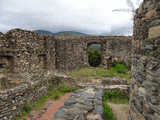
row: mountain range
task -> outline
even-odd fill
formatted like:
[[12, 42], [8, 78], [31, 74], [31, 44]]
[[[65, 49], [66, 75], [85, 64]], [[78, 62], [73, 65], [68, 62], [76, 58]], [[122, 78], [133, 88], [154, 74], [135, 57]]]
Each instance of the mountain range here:
[[[33, 32], [36, 32], [41, 35], [48, 35], [63, 36], [92, 36], [90, 34], [80, 33], [82, 32], [70, 31], [63, 31], [55, 33], [45, 30], [36, 30]], [[130, 28], [127, 34], [126, 34], [124, 30], [128, 28], [123, 28], [125, 29], [118, 29], [110, 31], [111, 32], [102, 33], [101, 36], [124, 36], [128, 34], [129, 35], [131, 35], [132, 31], [132, 28], [130, 31]], [[98, 35], [93, 35], [96, 36]]]
[[51, 31], [41, 30], [37, 30], [33, 31], [36, 32], [41, 35], [49, 35], [62, 36], [85, 36], [88, 35], [83, 33], [72, 31], [63, 31], [55, 33], [49, 32]]

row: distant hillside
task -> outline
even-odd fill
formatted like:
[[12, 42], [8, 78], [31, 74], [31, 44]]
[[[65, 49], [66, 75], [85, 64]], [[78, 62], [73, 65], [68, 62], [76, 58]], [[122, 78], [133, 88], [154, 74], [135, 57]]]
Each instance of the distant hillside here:
[[54, 35], [52, 32], [44, 30], [37, 30], [33, 31], [36, 32], [40, 35]]
[[41, 35], [50, 35], [63, 36], [83, 36], [88, 35], [83, 33], [72, 31], [64, 31], [55, 33], [49, 32], [51, 31], [41, 30], [36, 30], [34, 31]]
[[86, 34], [78, 32], [72, 31], [64, 31], [60, 32], [54, 34], [56, 35], [59, 36], [85, 36]]
[[93, 44], [89, 46], [89, 48], [93, 48], [95, 50], [101, 50], [101, 45], [99, 44]]

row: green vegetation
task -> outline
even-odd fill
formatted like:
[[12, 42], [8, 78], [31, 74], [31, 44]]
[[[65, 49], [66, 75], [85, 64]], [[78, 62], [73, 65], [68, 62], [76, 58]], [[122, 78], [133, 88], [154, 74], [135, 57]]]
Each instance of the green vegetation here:
[[23, 108], [24, 112], [18, 117], [17, 116], [16, 120], [25, 120], [24, 116], [25, 116], [32, 110], [40, 110], [41, 106], [43, 106], [47, 101], [47, 100], [51, 99], [56, 100], [58, 99], [63, 95], [68, 92], [72, 92], [76, 90], [77, 90], [77, 88], [69, 87], [66, 85], [65, 84], [61, 85], [57, 90], [56, 88], [52, 86], [48, 92], [36, 102], [31, 106], [30, 102], [28, 100], [26, 103]]
[[56, 99], [58, 99], [63, 95], [68, 92], [71, 92], [77, 90], [77, 88], [68, 87], [68, 86], [64, 84], [62, 85], [57, 89], [54, 87], [53, 87], [48, 91], [46, 95], [45, 95], [32, 106], [32, 109], [36, 109], [36, 110], [40, 109], [40, 107], [44, 105], [48, 99], [58, 100]]
[[104, 101], [116, 103], [114, 104], [129, 104], [129, 96], [130, 95], [126, 94], [120, 90], [119, 91], [113, 90], [109, 90], [105, 92], [104, 95]]
[[127, 95], [123, 92], [120, 90], [119, 91], [113, 90], [109, 90], [107, 91], [106, 91], [104, 95], [104, 100], [103, 98], [104, 102], [104, 116], [105, 120], [117, 120], [116, 116], [115, 118], [112, 110], [112, 109], [107, 103], [107, 102], [111, 102], [117, 104], [128, 104], [129, 102], [129, 95]]
[[124, 74], [128, 72], [130, 69], [130, 67], [124, 62], [120, 62], [114, 61], [111, 66], [111, 67], [110, 71], [114, 71], [118, 73], [124, 73]]
[[23, 109], [25, 113], [29, 113], [30, 112], [32, 108], [31, 109], [30, 103], [31, 102], [27, 101], [23, 108]]
[[129, 81], [127, 82], [130, 82], [130, 78], [131, 78], [129, 73], [128, 72], [130, 69], [125, 63], [121, 62], [113, 62], [113, 64], [112, 64], [110, 69], [108, 70], [104, 68], [95, 68], [91, 67], [78, 69], [74, 71], [71, 73], [70, 73], [73, 78], [76, 78], [80, 80], [85, 81], [95, 79], [102, 79], [106, 77], [110, 77], [117, 76], [125, 79]]
[[112, 109], [105, 101], [104, 104], [104, 119], [107, 120], [117, 120], [116, 116], [115, 118], [112, 110]]
[[89, 48], [88, 53], [88, 61], [91, 66], [96, 67], [100, 65], [101, 64], [101, 60], [102, 52], [100, 50], [96, 50], [93, 48]]

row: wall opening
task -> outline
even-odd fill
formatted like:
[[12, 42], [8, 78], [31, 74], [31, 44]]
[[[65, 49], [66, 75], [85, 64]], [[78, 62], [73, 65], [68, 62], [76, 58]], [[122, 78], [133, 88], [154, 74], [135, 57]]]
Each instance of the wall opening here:
[[13, 58], [12, 56], [0, 56], [0, 73], [7, 72], [13, 72], [14, 63]]
[[46, 70], [47, 68], [47, 56], [44, 54], [40, 54], [42, 55], [38, 55], [39, 63], [40, 69], [42, 70]]
[[91, 43], [93, 44], [89, 44], [88, 47], [88, 61], [89, 65], [93, 67], [97, 67], [100, 66], [101, 62], [102, 64], [102, 48], [101, 44], [97, 43]]

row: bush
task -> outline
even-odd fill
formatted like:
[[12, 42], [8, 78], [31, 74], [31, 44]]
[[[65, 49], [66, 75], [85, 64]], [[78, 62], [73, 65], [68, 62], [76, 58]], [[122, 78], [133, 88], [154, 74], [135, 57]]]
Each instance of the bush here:
[[122, 62], [120, 62], [114, 61], [111, 66], [110, 72], [111, 71], [119, 73], [127, 73], [128, 70], [130, 70], [130, 68], [126, 63]]
[[94, 50], [93, 48], [89, 48], [88, 53], [88, 61], [91, 66], [96, 67], [100, 65], [101, 63], [101, 58], [102, 54], [100, 50]]

